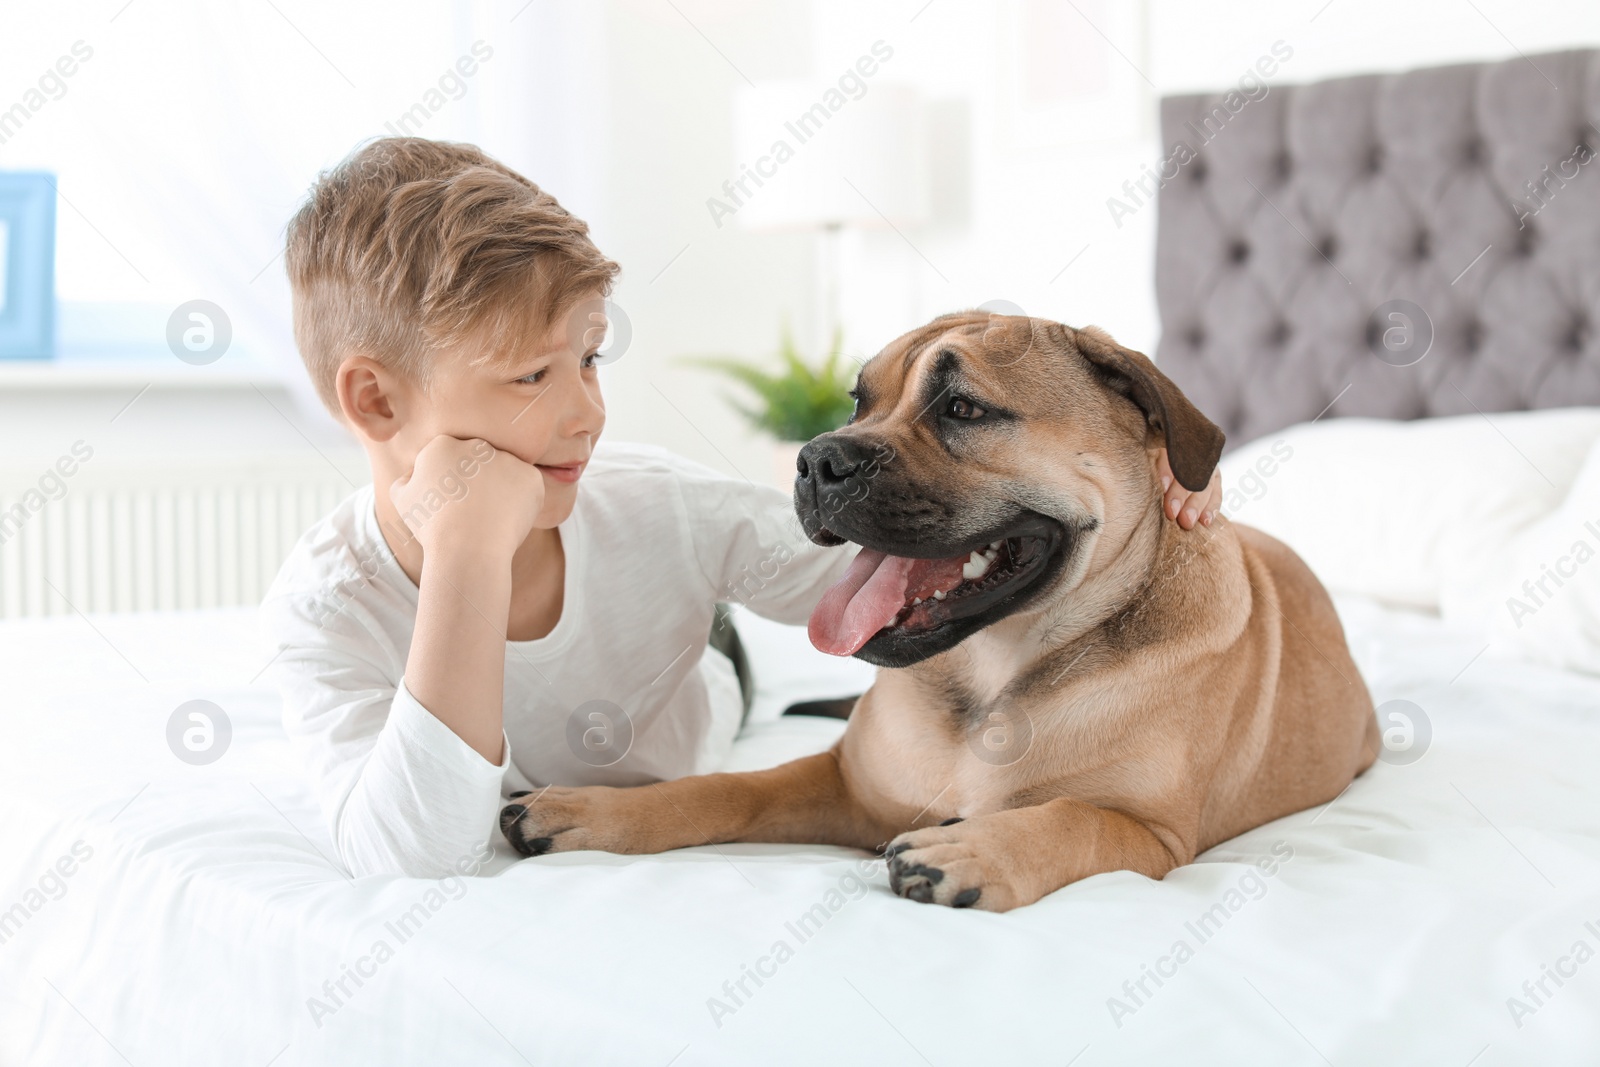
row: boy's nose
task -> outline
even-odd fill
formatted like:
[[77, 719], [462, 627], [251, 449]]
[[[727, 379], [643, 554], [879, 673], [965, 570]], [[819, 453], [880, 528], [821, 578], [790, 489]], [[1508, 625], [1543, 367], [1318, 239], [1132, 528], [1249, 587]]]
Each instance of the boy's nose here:
[[563, 418], [558, 425], [564, 436], [597, 435], [605, 425], [605, 408], [597, 386], [592, 388], [581, 383], [568, 398]]

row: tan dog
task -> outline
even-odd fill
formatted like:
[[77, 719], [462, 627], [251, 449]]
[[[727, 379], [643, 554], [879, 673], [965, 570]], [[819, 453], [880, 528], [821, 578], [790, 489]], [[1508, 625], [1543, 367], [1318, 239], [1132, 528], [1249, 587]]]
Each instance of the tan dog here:
[[1176, 479], [1193, 491], [1208, 485], [1224, 437], [1145, 356], [1117, 345], [1101, 330], [977, 312], [943, 317], [896, 340], [860, 371], [853, 420], [802, 450], [795, 503], [805, 531], [817, 543], [866, 546], [811, 618], [812, 641], [828, 652], [856, 655], [883, 667], [832, 750], [762, 772], [699, 776], [634, 788], [551, 788], [502, 813], [507, 838], [525, 854], [582, 849], [637, 853], [732, 841], [825, 843], [886, 850], [893, 890], [914, 900], [1007, 911], [1093, 873], [1129, 869], [1157, 879], [1209, 847], [1268, 821], [1335, 798], [1379, 751], [1375, 712], [1327, 593], [1296, 554], [1263, 533], [1225, 521], [1187, 531], [1164, 519], [1156, 456], [1164, 444]]

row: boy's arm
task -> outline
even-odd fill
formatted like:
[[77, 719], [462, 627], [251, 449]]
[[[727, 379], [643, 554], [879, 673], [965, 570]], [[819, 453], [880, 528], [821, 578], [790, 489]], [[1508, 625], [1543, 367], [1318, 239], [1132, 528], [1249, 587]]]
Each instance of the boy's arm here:
[[[471, 478], [467, 495], [418, 510], [432, 517], [415, 532], [424, 552], [417, 614], [402, 675], [397, 669], [400, 651], [368, 626], [359, 600], [329, 606], [324, 598], [284, 596], [263, 603], [263, 624], [275, 656], [269, 669], [284, 701], [285, 727], [311, 778], [341, 857], [352, 873], [437, 877], [463, 870], [463, 863], [486, 857], [509, 757], [503, 736], [504, 632], [509, 609], [511, 556], [530, 528], [544, 496], [539, 471], [498, 451]], [[401, 515], [464, 460], [482, 457], [483, 444], [439, 437], [420, 452], [412, 473], [392, 487]]]
[[529, 534], [543, 502], [543, 481], [538, 469], [498, 450], [476, 471], [463, 497], [445, 500], [436, 510], [424, 502], [428, 495], [438, 496], [437, 486], [476, 463], [487, 443], [442, 436], [433, 439], [419, 452], [412, 473], [396, 481], [390, 493], [402, 518], [413, 513], [431, 516], [412, 532], [424, 551], [416, 623], [405, 671], [405, 684], [417, 701], [490, 763], [502, 762], [505, 644], [512, 589], [511, 563], [513, 554]]
[[354, 875], [403, 875], [434, 878], [462, 871], [461, 862], [488, 858], [508, 760], [492, 765], [425, 709], [395, 677], [398, 653], [365, 630], [357, 609], [296, 598], [263, 603], [263, 623], [275, 654], [268, 673], [282, 697], [285, 729], [320, 805], [341, 863]]
[[856, 546], [823, 547], [808, 540], [795, 514], [791, 495], [775, 488], [725, 477], [695, 464], [679, 481], [694, 549], [714, 600], [742, 604], [764, 617], [787, 624], [804, 626], [823, 591], [845, 574]]

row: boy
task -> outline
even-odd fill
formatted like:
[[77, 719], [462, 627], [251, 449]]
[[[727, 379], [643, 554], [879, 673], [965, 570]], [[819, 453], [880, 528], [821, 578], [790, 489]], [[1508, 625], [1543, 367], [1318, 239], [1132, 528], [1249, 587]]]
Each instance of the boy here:
[[[284, 723], [318, 796], [342, 861], [354, 873], [437, 877], [485, 853], [505, 797], [553, 783], [627, 785], [715, 770], [728, 752], [749, 701], [727, 656], [707, 645], [718, 601], [736, 598], [767, 618], [800, 625], [854, 554], [815, 546], [802, 535], [786, 494], [731, 478], [653, 447], [596, 445], [605, 420], [595, 359], [604, 330], [591, 328], [619, 269], [590, 242], [586, 226], [531, 183], [470, 146], [391, 137], [368, 144], [321, 178], [288, 228], [287, 252], [297, 344], [321, 398], [364, 445], [374, 477], [302, 537], [263, 602], [263, 630], [275, 656], [269, 669], [284, 699]], [[1218, 485], [1192, 497], [1172, 481], [1167, 512], [1188, 527], [1213, 517]]]

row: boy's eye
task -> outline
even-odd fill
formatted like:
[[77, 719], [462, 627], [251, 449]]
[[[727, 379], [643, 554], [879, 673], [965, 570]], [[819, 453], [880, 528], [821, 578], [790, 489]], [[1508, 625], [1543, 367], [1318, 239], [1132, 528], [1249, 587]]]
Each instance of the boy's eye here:
[[520, 383], [531, 384], [536, 384], [543, 378], [546, 373], [546, 369], [541, 369], [525, 376], [515, 380]]
[[598, 364], [599, 353], [597, 351], [590, 353], [583, 358], [581, 365], [583, 369], [595, 368]]

